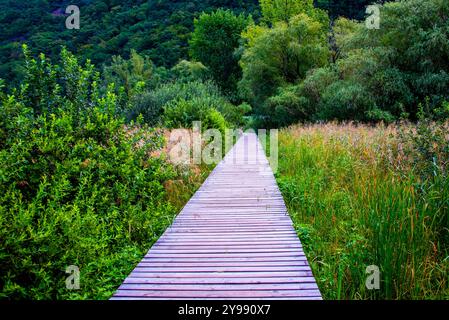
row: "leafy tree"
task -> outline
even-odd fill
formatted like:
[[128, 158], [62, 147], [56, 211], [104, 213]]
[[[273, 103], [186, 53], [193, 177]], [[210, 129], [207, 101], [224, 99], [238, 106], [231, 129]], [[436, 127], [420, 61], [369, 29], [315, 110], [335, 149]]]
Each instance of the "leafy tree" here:
[[[343, 34], [339, 42], [342, 60], [338, 63], [343, 72], [342, 77], [356, 77], [359, 82], [368, 86], [368, 90], [376, 98], [378, 106], [382, 109], [388, 111], [397, 117], [402, 113], [407, 113], [416, 118], [418, 104], [429, 98], [429, 105], [431, 109], [440, 107], [443, 102], [448, 99], [449, 91], [449, 28], [449, 2], [440, 0], [409, 0], [387, 3], [380, 7], [381, 21], [381, 27], [378, 31], [365, 28], [361, 25], [357, 26], [344, 22], [350, 31]], [[348, 74], [347, 70], [359, 70]]]
[[154, 65], [148, 57], [144, 57], [138, 54], [135, 50], [131, 50], [131, 55], [129, 60], [125, 60], [120, 56], [112, 56], [112, 65], [104, 67], [104, 77], [106, 83], [112, 83], [119, 87], [123, 87], [129, 99], [136, 94], [140, 93], [144, 88], [149, 86], [154, 74]]
[[176, 81], [187, 82], [199, 80], [204, 81], [210, 79], [210, 70], [206, 67], [200, 62], [181, 60], [178, 64], [171, 69], [173, 75]]
[[281, 21], [288, 23], [292, 17], [301, 13], [308, 13], [314, 9], [313, 4], [313, 0], [260, 0], [261, 13], [265, 22], [271, 23], [275, 23]]
[[303, 13], [290, 19], [288, 24], [284, 22], [277, 22], [273, 28], [268, 28], [258, 34], [245, 49], [240, 63], [243, 70], [243, 77], [239, 84], [241, 94], [256, 107], [256, 111], [263, 114], [269, 114], [271, 110], [266, 110], [264, 104], [267, 98], [275, 94], [280, 87], [302, 80], [310, 69], [321, 67], [327, 64], [329, 55], [329, 49], [327, 39], [327, 26]]
[[237, 15], [233, 14], [231, 10], [220, 10], [210, 14], [204, 13], [194, 22], [195, 28], [190, 41], [190, 51], [192, 58], [202, 63], [211, 70], [214, 79], [225, 92], [232, 93], [236, 88], [236, 82], [240, 79], [241, 73], [237, 58], [234, 53], [239, 46], [240, 35], [250, 22], [252, 18], [246, 18], [243, 14]]

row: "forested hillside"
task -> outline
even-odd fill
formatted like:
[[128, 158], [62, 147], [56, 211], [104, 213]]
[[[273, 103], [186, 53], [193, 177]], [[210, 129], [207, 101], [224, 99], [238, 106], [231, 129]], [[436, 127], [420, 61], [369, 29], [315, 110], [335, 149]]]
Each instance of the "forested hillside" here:
[[[131, 48], [147, 56], [158, 66], [172, 67], [181, 59], [188, 58], [188, 40], [193, 29], [193, 20], [202, 12], [210, 12], [218, 8], [227, 8], [239, 13], [252, 14], [256, 21], [261, 17], [257, 0], [202, 0], [180, 1], [144, 0], [100, 0], [60, 1], [34, 0], [24, 1], [0, 0], [0, 78], [15, 79], [20, 69], [19, 59], [23, 58], [21, 54], [20, 43], [27, 42], [34, 53], [42, 52], [57, 57], [61, 44], [84, 59], [89, 58], [97, 66], [110, 61], [113, 55], [129, 56]], [[316, 0], [317, 6], [330, 11], [332, 17], [342, 16], [361, 19], [365, 16], [365, 6], [371, 0]], [[64, 23], [66, 16], [65, 9], [70, 3], [80, 6], [82, 28], [78, 30], [67, 30]]]
[[[149, 57], [158, 66], [171, 67], [181, 59], [188, 56], [188, 40], [193, 27], [193, 20], [203, 11], [209, 12], [220, 7], [231, 9], [235, 12], [246, 12], [258, 17], [257, 0], [193, 0], [189, 1], [133, 0], [97, 0], [61, 1], [31, 0], [27, 1], [0, 0], [0, 61], [2, 78], [14, 78], [19, 64], [18, 60], [21, 56], [20, 42], [26, 41], [34, 52], [43, 52], [52, 56], [57, 56], [62, 44], [84, 59], [89, 59], [98, 66], [106, 62], [110, 62], [113, 55], [129, 56], [131, 48]], [[65, 8], [70, 4], [77, 4], [81, 13], [80, 30], [66, 30], [65, 25]]]

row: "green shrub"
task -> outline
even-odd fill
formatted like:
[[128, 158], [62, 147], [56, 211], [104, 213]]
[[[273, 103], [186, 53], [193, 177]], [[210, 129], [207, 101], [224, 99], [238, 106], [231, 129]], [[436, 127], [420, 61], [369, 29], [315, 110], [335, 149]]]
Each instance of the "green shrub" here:
[[[116, 116], [117, 96], [111, 91], [100, 94], [95, 81], [96, 77], [89, 63], [82, 67], [71, 54], [63, 49], [60, 65], [52, 65], [43, 55], [36, 61], [27, 55], [26, 77], [20, 90], [10, 96], [0, 95], [0, 241], [0, 298], [25, 299], [108, 298], [140, 259], [142, 255], [164, 230], [175, 213], [175, 208], [167, 202], [163, 183], [175, 177], [175, 171], [160, 158], [148, 156], [150, 152], [162, 147], [162, 135], [146, 127], [125, 126], [123, 119]], [[79, 291], [67, 290], [65, 284], [65, 269], [70, 265], [79, 266], [81, 274]]]
[[203, 101], [200, 99], [195, 99], [191, 100], [180, 99], [171, 102], [164, 107], [164, 122], [167, 127], [174, 128], [180, 127], [187, 128], [191, 128], [194, 121], [201, 121], [202, 130], [214, 128], [219, 129], [223, 132], [227, 126], [226, 121], [220, 112], [219, 112], [208, 104], [207, 101]]
[[[131, 103], [133, 105], [128, 112], [128, 119], [136, 119], [140, 113], [148, 124], [154, 124], [159, 122], [164, 113], [164, 110], [169, 109], [180, 101], [184, 101], [190, 103], [197, 103], [199, 109], [207, 107], [212, 108], [220, 112], [225, 118], [227, 122], [233, 125], [242, 125], [244, 121], [243, 118], [245, 112], [248, 112], [248, 108], [243, 108], [237, 107], [230, 103], [221, 93], [218, 87], [211, 82], [194, 81], [188, 82], [176, 81], [176, 82], [164, 84], [153, 90], [133, 99]], [[194, 110], [197, 109], [193, 106], [187, 109], [194, 114], [182, 116], [182, 118], [191, 119], [198, 119], [197, 115], [201, 114], [202, 110]], [[168, 118], [173, 117], [169, 115], [163, 117]], [[181, 116], [176, 116], [177, 119], [181, 119]], [[175, 126], [176, 121], [170, 125]], [[181, 121], [185, 125], [186, 121]], [[180, 106], [179, 110], [184, 108]]]
[[343, 81], [338, 81], [327, 87], [323, 95], [319, 108], [318, 117], [325, 120], [334, 120], [332, 119], [341, 120], [349, 119], [362, 120], [367, 120], [367, 112], [368, 112], [376, 108], [375, 102], [374, 100], [364, 86], [358, 83], [354, 83]]
[[178, 64], [174, 66], [171, 70], [176, 81], [186, 82], [199, 81], [205, 81], [210, 80], [211, 76], [210, 74], [210, 70], [206, 67], [200, 62], [181, 60]]
[[301, 87], [292, 85], [279, 89], [278, 94], [268, 99], [266, 105], [267, 105], [267, 109], [271, 111], [269, 119], [267, 119], [266, 124], [270, 126], [281, 126], [307, 119], [310, 114], [308, 107], [309, 107], [308, 100], [299, 93]]
[[143, 92], [142, 94], [132, 97], [129, 102], [130, 107], [123, 113], [127, 121], [128, 122], [137, 120], [139, 117], [141, 115], [144, 122], [150, 126], [154, 126], [159, 124], [164, 111], [163, 108], [164, 104], [159, 92], [157, 90], [155, 91]]

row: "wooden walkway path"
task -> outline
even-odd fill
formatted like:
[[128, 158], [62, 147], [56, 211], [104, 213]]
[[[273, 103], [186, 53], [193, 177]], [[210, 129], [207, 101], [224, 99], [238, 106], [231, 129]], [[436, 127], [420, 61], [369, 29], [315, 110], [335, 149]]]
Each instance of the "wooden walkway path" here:
[[255, 134], [244, 134], [182, 210], [173, 223], [153, 246], [116, 292], [112, 299], [303, 299], [321, 299], [321, 296], [295, 231], [265, 154]]

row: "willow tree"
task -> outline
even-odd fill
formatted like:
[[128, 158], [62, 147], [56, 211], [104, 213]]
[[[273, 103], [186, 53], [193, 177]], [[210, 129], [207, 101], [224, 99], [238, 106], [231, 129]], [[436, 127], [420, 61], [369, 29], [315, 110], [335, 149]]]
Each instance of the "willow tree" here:
[[266, 22], [273, 23], [280, 21], [288, 22], [290, 18], [301, 13], [309, 13], [314, 8], [313, 4], [313, 0], [260, 0], [260, 5], [264, 21]]
[[[302, 80], [310, 69], [321, 67], [328, 63], [330, 51], [329, 52], [327, 25], [305, 14], [300, 14], [291, 18], [288, 22], [276, 22], [272, 28], [266, 28], [263, 32], [254, 26], [243, 35], [247, 42], [240, 64], [243, 70], [243, 77], [239, 84], [239, 88], [243, 97], [247, 99], [260, 111], [266, 99], [275, 94], [280, 87]], [[253, 38], [252, 29], [257, 34]]]

